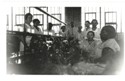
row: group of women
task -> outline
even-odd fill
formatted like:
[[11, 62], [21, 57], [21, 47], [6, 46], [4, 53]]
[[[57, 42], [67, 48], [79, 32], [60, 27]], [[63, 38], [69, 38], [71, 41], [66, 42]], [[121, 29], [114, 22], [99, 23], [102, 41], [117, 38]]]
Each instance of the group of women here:
[[[98, 24], [97, 20], [93, 19], [91, 23], [92, 24], [92, 28], [90, 28], [90, 22], [88, 21], [85, 22], [85, 28], [83, 32], [81, 30], [82, 27], [80, 25], [78, 28], [74, 26], [73, 21], [71, 24], [71, 28], [66, 30], [66, 27], [64, 26], [60, 28], [62, 29], [61, 33], [63, 37], [68, 37], [66, 38], [74, 37], [73, 40], [73, 41], [76, 40], [78, 41], [78, 46], [81, 51], [84, 55], [83, 54], [83, 58], [84, 60], [84, 56], [85, 57], [89, 58], [89, 61], [93, 63], [99, 63], [98, 65], [101, 67], [103, 67], [103, 71], [100, 73], [99, 74], [113, 74], [115, 73], [117, 68], [116, 66], [119, 59], [120, 53], [119, 55], [120, 47], [116, 41], [115, 39], [116, 33], [117, 35], [116, 31], [113, 26], [107, 25], [109, 26], [104, 26], [101, 30], [97, 28], [97, 24]], [[81, 65], [86, 65], [84, 61], [82, 60], [82, 62], [80, 62], [73, 66], [73, 70], [77, 73], [82, 74], [84, 74], [82, 70], [85, 67]], [[30, 24], [32, 20], [32, 16], [29, 12], [25, 17], [25, 23], [24, 25], [25, 31], [29, 31], [28, 28], [31, 29], [31, 25]], [[41, 22], [37, 19], [35, 19], [33, 20], [35, 32], [40, 33], [41, 33], [40, 28], [39, 30], [38, 26], [40, 23]], [[97, 72], [96, 70], [95, 74], [98, 74], [98, 70]], [[81, 67], [82, 68], [78, 68], [80, 64]], [[105, 66], [103, 65], [101, 64], [105, 64]], [[89, 66], [92, 67], [94, 66]], [[22, 49], [21, 51], [23, 51]], [[94, 68], [93, 70], [95, 70]], [[78, 33], [75, 33], [76, 32]], [[81, 71], [78, 71], [79, 70]]]

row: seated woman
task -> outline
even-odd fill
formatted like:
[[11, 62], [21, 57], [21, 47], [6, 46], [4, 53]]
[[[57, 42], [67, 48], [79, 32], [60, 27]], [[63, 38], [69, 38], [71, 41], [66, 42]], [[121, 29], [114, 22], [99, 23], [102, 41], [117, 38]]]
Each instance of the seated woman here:
[[35, 19], [33, 20], [34, 32], [36, 34], [43, 34], [43, 33], [39, 27], [38, 27], [40, 23], [41, 22], [37, 19]]
[[117, 65], [119, 60], [118, 56], [121, 56], [117, 54], [119, 53], [118, 52], [120, 51], [120, 48], [118, 44], [115, 39], [116, 33], [116, 32], [113, 26], [104, 26], [101, 31], [100, 37], [101, 37], [102, 42], [99, 46], [96, 51], [96, 55], [97, 54], [101, 57], [97, 60], [95, 61], [101, 62], [106, 64], [106, 68], [103, 74], [114, 74], [116, 69], [117, 69], [116, 65]]
[[93, 31], [89, 31], [87, 34], [87, 39], [82, 39], [84, 40], [80, 41], [80, 48], [81, 48], [83, 53], [85, 56], [83, 57], [87, 57], [85, 58], [90, 57], [91, 59], [95, 57], [94, 56], [95, 51], [94, 51], [97, 45], [97, 42], [99, 41], [94, 40], [94, 37], [95, 35]]

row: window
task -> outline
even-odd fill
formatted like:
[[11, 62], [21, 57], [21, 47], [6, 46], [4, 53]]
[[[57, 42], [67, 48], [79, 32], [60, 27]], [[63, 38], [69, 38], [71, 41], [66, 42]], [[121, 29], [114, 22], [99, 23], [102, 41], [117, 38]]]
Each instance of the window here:
[[96, 19], [96, 12], [86, 12], [85, 15], [85, 21], [90, 21], [90, 22], [94, 19]]
[[110, 25], [113, 26], [117, 31], [117, 12], [105, 12], [105, 25]]
[[24, 14], [16, 14], [15, 17], [15, 26], [21, 26], [24, 22]]

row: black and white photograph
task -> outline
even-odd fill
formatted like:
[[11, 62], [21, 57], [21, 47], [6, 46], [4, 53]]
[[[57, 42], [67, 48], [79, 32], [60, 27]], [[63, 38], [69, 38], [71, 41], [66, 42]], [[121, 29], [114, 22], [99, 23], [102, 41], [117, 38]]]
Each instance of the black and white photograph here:
[[36, 0], [36, 2], [31, 0], [31, 5], [27, 0], [23, 2], [14, 0], [11, 5], [10, 1], [4, 1], [10, 6], [4, 7], [6, 9], [4, 14], [5, 24], [4, 28], [5, 34], [5, 48], [6, 48], [4, 56], [5, 56], [5, 64], [4, 62], [5, 67], [4, 69], [6, 70], [5, 74], [9, 76], [18, 75], [41, 75], [41, 77], [44, 75], [48, 76], [53, 75], [60, 76], [58, 75], [69, 76], [77, 76], [84, 77], [85, 75], [90, 76], [105, 76], [109, 75], [116, 76], [121, 74], [123, 70], [124, 60], [124, 30], [125, 22], [124, 18], [125, 13], [123, 4], [125, 3], [124, 1], [120, 1], [106, 0], [106, 1], [94, 0], [95, 2], [91, 0], [77, 0], [72, 1], [64, 0], [59, 1], [55, 0], [50, 0], [44, 1]]

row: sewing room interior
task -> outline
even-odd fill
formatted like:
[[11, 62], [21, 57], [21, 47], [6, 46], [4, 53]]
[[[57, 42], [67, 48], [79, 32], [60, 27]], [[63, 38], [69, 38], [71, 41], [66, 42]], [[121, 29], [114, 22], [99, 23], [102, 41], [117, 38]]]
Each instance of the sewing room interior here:
[[23, 75], [118, 75], [123, 65], [124, 53], [124, 42], [123, 21], [122, 17], [123, 13], [123, 8], [105, 7], [81, 7], [83, 6], [75, 7], [71, 6], [71, 7], [67, 6], [63, 7], [51, 6], [27, 6], [23, 7], [10, 7], [8, 12], [6, 15], [6, 36], [7, 40], [6, 45], [7, 50], [6, 55], [6, 66], [7, 74], [12, 75], [12, 74]]

